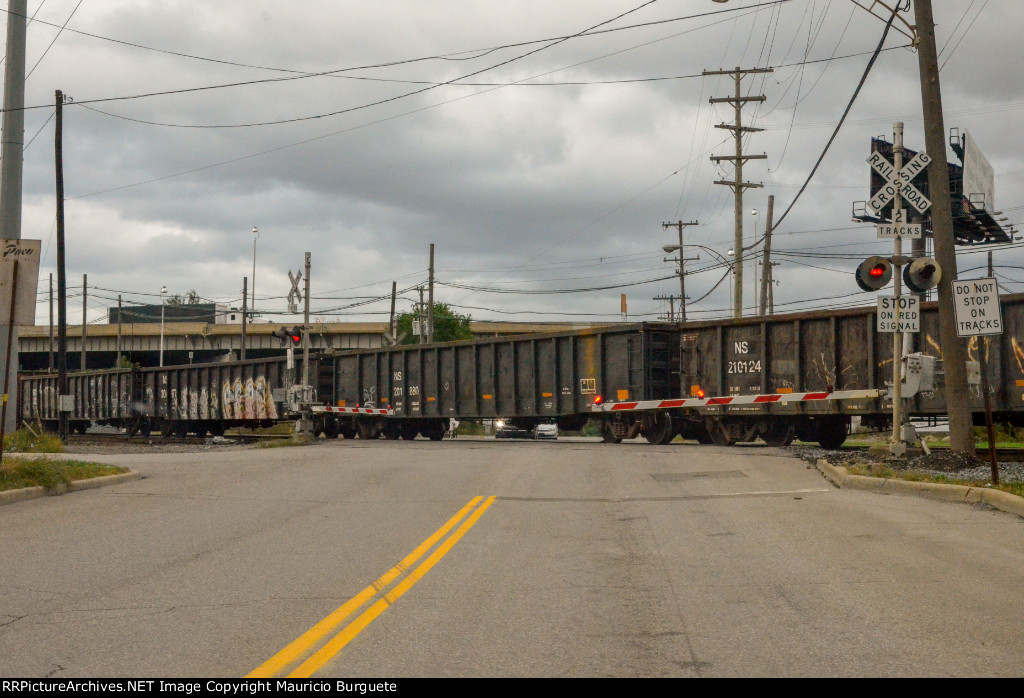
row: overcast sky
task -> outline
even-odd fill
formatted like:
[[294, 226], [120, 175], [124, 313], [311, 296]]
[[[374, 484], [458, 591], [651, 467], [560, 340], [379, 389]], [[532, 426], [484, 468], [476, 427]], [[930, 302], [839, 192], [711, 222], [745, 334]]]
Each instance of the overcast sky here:
[[[436, 244], [436, 298], [477, 319], [618, 321], [621, 293], [627, 294], [629, 319], [656, 320], [669, 308], [654, 297], [679, 294], [677, 267], [660, 248], [678, 239], [663, 221], [699, 221], [684, 231], [687, 248], [687, 310], [691, 320], [728, 315], [732, 296], [715, 255], [726, 256], [734, 238], [733, 194], [713, 181], [733, 178], [732, 164], [710, 162], [710, 156], [733, 154], [731, 133], [714, 125], [733, 121], [733, 108], [708, 101], [734, 93], [732, 77], [701, 76], [704, 70], [775, 68], [743, 79], [743, 93], [767, 98], [744, 107], [744, 122], [765, 129], [746, 138], [745, 151], [768, 157], [747, 163], [743, 179], [765, 185], [744, 194], [745, 245], [762, 236], [768, 196], [774, 194], [776, 220], [791, 203], [832, 133], [884, 30], [884, 22], [847, 0], [733, 1], [667, 0], [368, 1], [29, 0], [25, 137], [23, 237], [43, 240], [38, 323], [48, 323], [48, 278], [56, 273], [53, 93], [59, 88], [73, 100], [63, 109], [69, 323], [80, 322], [82, 274], [89, 274], [89, 322], [104, 322], [108, 305], [159, 301], [161, 287], [240, 307], [243, 277], [255, 284], [256, 308], [265, 320], [287, 321], [288, 270], [301, 270], [305, 251], [312, 252], [312, 316], [326, 321], [387, 320], [391, 282], [397, 281], [404, 311], [427, 280], [429, 244]], [[874, 304], [854, 283], [853, 269], [868, 254], [892, 254], [870, 225], [851, 223], [851, 203], [868, 199], [870, 137], [891, 137], [893, 121], [905, 121], [907, 147], [924, 149], [917, 56], [895, 28], [822, 166], [773, 237], [776, 311]], [[1023, 3], [1016, 0], [934, 0], [946, 126], [969, 130], [995, 169], [996, 206], [1016, 223], [1024, 206], [1024, 92]], [[1024, 291], [1024, 252], [1013, 248], [996, 252], [997, 275], [1009, 291]], [[984, 253], [960, 254], [961, 278], [983, 275]], [[752, 306], [753, 263], [745, 271], [745, 305]]]

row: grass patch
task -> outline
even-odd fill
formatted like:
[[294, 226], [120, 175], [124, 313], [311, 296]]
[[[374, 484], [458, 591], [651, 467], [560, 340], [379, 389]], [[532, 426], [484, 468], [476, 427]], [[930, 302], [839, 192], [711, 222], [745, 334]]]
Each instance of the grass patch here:
[[[888, 479], [895, 479], [907, 481], [957, 485], [979, 488], [993, 488], [988, 479], [963, 479], [944, 474], [932, 474], [917, 470], [896, 470], [882, 463], [870, 463], [847, 464], [844, 466], [849, 474]], [[1016, 482], [1014, 483], [1001, 483], [995, 488], [1024, 498], [1024, 483]]]
[[295, 436], [285, 439], [269, 439], [265, 441], [256, 442], [256, 448], [277, 448], [299, 446], [308, 445], [314, 441], [307, 438], [299, 438]]
[[22, 427], [12, 434], [5, 435], [3, 443], [3, 449], [5, 453], [64, 453], [64, 445], [58, 436], [44, 430], [41, 425], [37, 424], [32, 427]]
[[76, 480], [82, 480], [125, 472], [127, 469], [115, 466], [81, 461], [35, 458], [6, 458], [0, 466], [0, 491], [39, 486], [52, 490]]

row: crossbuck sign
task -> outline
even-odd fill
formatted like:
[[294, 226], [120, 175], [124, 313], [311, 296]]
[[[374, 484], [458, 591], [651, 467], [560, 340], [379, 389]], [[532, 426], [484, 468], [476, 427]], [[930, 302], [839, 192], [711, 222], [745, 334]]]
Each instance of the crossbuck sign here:
[[[910, 181], [929, 165], [932, 158], [922, 151], [918, 153], [898, 171], [881, 153], [876, 151], [866, 160], [876, 172], [884, 178], [886, 182], [871, 199], [868, 204], [874, 211], [879, 212], [894, 198], [899, 190], [903, 200], [921, 214], [930, 207], [931, 203]], [[896, 202], [896, 209], [900, 208], [900, 202]]]

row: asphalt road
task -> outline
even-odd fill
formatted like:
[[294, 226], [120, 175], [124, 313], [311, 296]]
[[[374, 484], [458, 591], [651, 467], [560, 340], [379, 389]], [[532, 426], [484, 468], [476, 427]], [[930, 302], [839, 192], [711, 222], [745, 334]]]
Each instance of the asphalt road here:
[[139, 470], [145, 477], [132, 483], [0, 506], [0, 677], [177, 677], [309, 674], [317, 677], [514, 676], [718, 677], [723, 676], [1024, 676], [1024, 519], [977, 505], [836, 489], [805, 463], [777, 449], [568, 441], [545, 443], [461, 439], [442, 442], [335, 441], [299, 448], [95, 457]]

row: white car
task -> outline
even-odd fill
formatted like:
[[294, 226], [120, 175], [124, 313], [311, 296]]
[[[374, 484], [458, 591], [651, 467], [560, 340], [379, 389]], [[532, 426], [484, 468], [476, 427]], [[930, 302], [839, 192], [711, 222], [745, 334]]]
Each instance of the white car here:
[[556, 424], [539, 424], [532, 429], [531, 434], [532, 438], [536, 440], [546, 439], [547, 440], [556, 440], [558, 436], [558, 430]]

